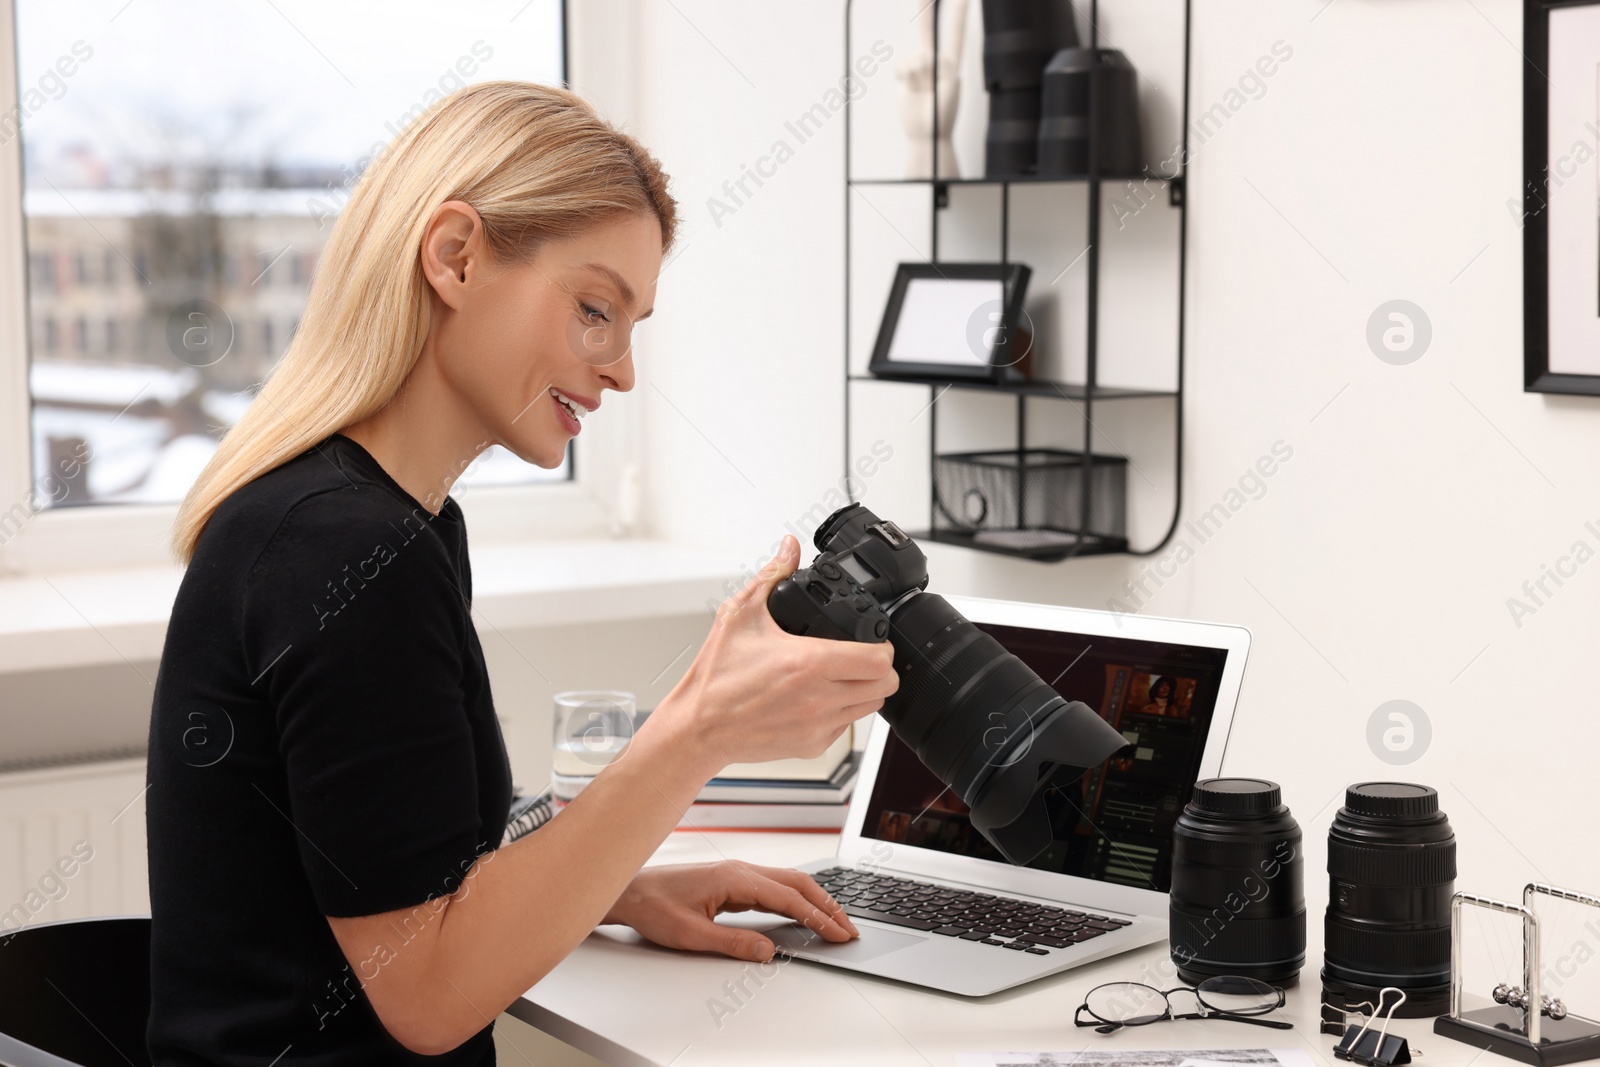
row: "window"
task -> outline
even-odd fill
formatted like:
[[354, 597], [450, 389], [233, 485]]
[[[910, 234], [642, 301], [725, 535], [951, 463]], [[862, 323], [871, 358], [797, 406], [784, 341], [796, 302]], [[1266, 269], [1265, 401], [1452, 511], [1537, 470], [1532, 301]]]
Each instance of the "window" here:
[[[290, 340], [333, 220], [359, 176], [355, 166], [441, 95], [472, 82], [503, 78], [564, 82], [564, 7], [560, 0], [385, 0], [329, 4], [306, 0], [240, 5], [181, 0], [63, 4], [56, 0], [0, 0], [0, 16], [15, 7], [18, 87], [17, 111], [0, 115], [0, 145], [20, 137], [27, 258], [31, 475], [38, 507], [120, 503], [172, 504], [179, 500]], [[168, 349], [169, 320], [200, 299], [212, 305], [236, 343], [210, 367], [191, 366]], [[496, 448], [479, 459], [458, 485], [509, 485], [571, 478], [572, 458], [556, 472], [537, 469]], [[64, 457], [87, 457], [67, 493], [56, 465]]]

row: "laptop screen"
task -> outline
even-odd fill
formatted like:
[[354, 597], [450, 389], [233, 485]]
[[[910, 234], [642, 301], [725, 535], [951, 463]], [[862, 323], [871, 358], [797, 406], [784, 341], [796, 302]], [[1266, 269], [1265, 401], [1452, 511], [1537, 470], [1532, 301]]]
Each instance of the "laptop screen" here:
[[[1045, 794], [1053, 828], [1053, 842], [1028, 867], [1167, 893], [1170, 887], [1172, 829], [1198, 775], [1227, 655], [1222, 649], [976, 623], [1068, 699], [1087, 702], [1136, 746], [1090, 771], [1071, 788]], [[1005, 863], [1004, 859], [970, 823], [966, 806], [892, 733], [886, 742], [861, 831], [865, 837]]]

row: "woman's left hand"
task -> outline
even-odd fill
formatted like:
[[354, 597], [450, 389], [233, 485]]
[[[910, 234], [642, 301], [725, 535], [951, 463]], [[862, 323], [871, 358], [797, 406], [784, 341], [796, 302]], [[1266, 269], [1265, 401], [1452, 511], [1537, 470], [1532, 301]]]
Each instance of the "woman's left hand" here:
[[773, 943], [758, 931], [715, 923], [715, 916], [723, 912], [757, 910], [792, 917], [827, 940], [842, 943], [858, 936], [858, 930], [842, 909], [809, 875], [793, 869], [758, 866], [740, 861], [725, 861], [716, 863], [654, 866], [641, 869], [602, 921], [628, 925], [657, 945], [677, 949], [718, 952], [736, 958], [759, 962], [770, 961], [775, 951]]

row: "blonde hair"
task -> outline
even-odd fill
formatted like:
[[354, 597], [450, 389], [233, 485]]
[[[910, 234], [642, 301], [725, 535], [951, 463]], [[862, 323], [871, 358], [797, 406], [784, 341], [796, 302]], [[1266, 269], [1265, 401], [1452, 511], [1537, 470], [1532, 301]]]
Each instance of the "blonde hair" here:
[[660, 222], [664, 250], [676, 236], [676, 206], [658, 161], [636, 141], [604, 121], [581, 97], [562, 89], [516, 81], [497, 81], [462, 88], [441, 100], [410, 124], [367, 168], [337, 220], [318, 266], [301, 322], [284, 354], [239, 422], [227, 433], [179, 507], [171, 543], [178, 559], [187, 564], [214, 511], [232, 492], [388, 404], [411, 371], [430, 329], [430, 291], [418, 256], [426, 226], [438, 205], [454, 199], [470, 204], [482, 218], [485, 241], [495, 257], [514, 263], [529, 259], [544, 239], [574, 236], [605, 220], [628, 214], [654, 215]]

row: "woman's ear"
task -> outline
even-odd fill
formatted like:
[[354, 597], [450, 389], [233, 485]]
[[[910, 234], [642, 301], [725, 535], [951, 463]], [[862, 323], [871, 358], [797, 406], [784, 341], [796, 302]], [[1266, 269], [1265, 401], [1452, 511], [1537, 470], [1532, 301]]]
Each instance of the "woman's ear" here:
[[481, 267], [486, 254], [481, 217], [471, 205], [461, 201], [447, 201], [436, 209], [424, 233], [420, 252], [423, 273], [444, 304], [458, 311], [465, 300], [465, 291]]

